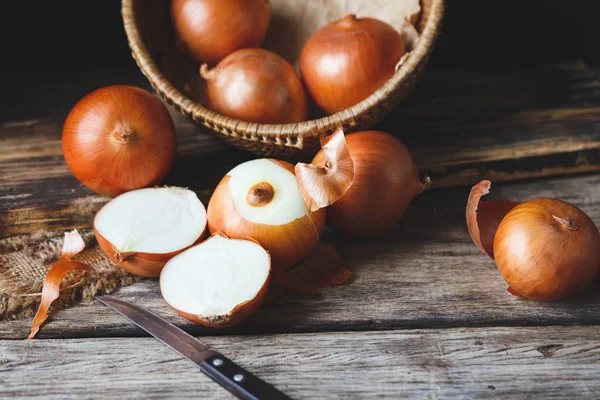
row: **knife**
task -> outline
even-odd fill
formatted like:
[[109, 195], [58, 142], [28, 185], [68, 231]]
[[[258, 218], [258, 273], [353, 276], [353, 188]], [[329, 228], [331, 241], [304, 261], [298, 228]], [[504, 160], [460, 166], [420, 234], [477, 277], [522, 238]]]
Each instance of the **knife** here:
[[210, 348], [186, 332], [149, 311], [130, 303], [105, 296], [96, 298], [101, 302], [114, 310], [147, 332], [154, 337], [199, 366], [202, 372], [240, 399], [248, 400], [263, 399], [291, 399], [275, 388], [244, 369], [218, 352]]

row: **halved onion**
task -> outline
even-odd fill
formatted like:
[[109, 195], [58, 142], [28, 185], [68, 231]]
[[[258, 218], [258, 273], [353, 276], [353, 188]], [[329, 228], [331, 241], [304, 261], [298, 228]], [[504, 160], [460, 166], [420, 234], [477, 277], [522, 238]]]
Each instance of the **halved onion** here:
[[221, 180], [209, 202], [208, 209], [208, 225], [211, 233], [222, 232], [229, 237], [242, 239], [250, 237], [258, 241], [272, 256], [273, 271], [277, 272], [286, 269], [303, 259], [316, 244], [324, 227], [325, 219], [325, 209], [320, 209], [313, 212], [309, 211], [301, 195], [292, 164], [282, 161], [270, 159], [257, 159], [240, 164], [234, 168]]
[[210, 327], [230, 327], [243, 321], [258, 309], [267, 291], [271, 273], [269, 253], [257, 242], [250, 239], [230, 239], [222, 233], [216, 233], [205, 241], [183, 252], [172, 259], [165, 265], [160, 276], [160, 290], [165, 301], [181, 316], [193, 322]]
[[193, 191], [177, 187], [163, 187], [140, 189], [128, 192], [113, 199], [98, 212], [94, 220], [94, 229], [97, 240], [105, 254], [116, 264], [132, 274], [148, 277], [158, 277], [165, 263], [175, 255], [203, 239], [206, 228], [206, 209]]

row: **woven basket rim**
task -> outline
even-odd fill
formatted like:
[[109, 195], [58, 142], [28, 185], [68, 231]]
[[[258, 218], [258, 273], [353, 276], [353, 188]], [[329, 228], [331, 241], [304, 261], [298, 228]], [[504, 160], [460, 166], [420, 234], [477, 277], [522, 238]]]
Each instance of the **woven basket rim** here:
[[414, 73], [417, 67], [428, 55], [434, 44], [444, 12], [444, 0], [432, 0], [428, 17], [416, 46], [393, 76], [381, 87], [367, 98], [349, 108], [333, 114], [296, 123], [280, 124], [265, 124], [253, 123], [224, 116], [208, 109], [173, 86], [160, 70], [142, 39], [137, 26], [133, 5], [136, 0], [123, 0], [121, 12], [125, 31], [132, 54], [142, 72], [157, 92], [169, 101], [181, 111], [191, 116], [193, 120], [202, 120], [214, 127], [222, 127], [228, 130], [241, 131], [254, 136], [286, 138], [313, 138], [321, 136], [322, 132], [330, 131], [342, 126], [354, 126], [357, 121], [372, 108], [385, 102], [402, 83]]

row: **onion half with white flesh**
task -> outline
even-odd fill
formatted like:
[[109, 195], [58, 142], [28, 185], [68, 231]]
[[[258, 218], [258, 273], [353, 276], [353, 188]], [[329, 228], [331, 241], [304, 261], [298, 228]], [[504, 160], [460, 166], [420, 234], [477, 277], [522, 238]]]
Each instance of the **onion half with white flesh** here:
[[216, 233], [205, 241], [181, 253], [169, 261], [163, 269], [160, 278], [160, 287], [163, 298], [179, 315], [191, 321], [205, 326], [222, 328], [234, 326], [245, 320], [260, 307], [268, 288], [271, 273], [269, 253], [256, 241], [249, 239], [231, 239], [220, 233]]
[[177, 187], [160, 187], [139, 189], [125, 193], [113, 199], [98, 212], [94, 220], [94, 229], [97, 240], [105, 254], [116, 264], [125, 270], [133, 274], [148, 277], [158, 277], [165, 263], [177, 254], [204, 239], [206, 228], [206, 209], [193, 191]]

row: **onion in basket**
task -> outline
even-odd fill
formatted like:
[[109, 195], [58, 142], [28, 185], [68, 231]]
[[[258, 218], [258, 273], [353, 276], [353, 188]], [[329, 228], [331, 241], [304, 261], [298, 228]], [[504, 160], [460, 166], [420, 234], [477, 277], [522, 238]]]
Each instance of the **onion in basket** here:
[[321, 209], [314, 212], [308, 210], [300, 193], [293, 166], [286, 162], [269, 159], [257, 159], [240, 164], [229, 172], [218, 185], [209, 202], [207, 216], [210, 233], [221, 232], [232, 238], [254, 238], [271, 254], [273, 271], [278, 272], [293, 265], [305, 257], [316, 244], [323, 229], [325, 220], [325, 210]]
[[148, 277], [158, 277], [165, 263], [175, 255], [203, 239], [206, 227], [206, 210], [194, 192], [184, 188], [170, 187], [148, 188], [131, 191], [114, 198], [98, 212], [94, 220], [94, 229], [97, 240], [105, 254], [116, 264], [130, 273]]
[[230, 327], [243, 321], [259, 307], [267, 291], [270, 279], [270, 258], [268, 252], [255, 241], [239, 239], [230, 239], [218, 232], [202, 243], [190, 248], [171, 259], [165, 266], [160, 276], [160, 290], [165, 301], [179, 314], [192, 322], [211, 327]]
[[171, 0], [171, 16], [176, 34], [187, 53], [199, 64], [204, 63], [214, 65], [230, 53], [243, 48], [259, 46], [262, 42], [270, 23], [271, 11], [267, 0]]
[[372, 94], [393, 76], [396, 66], [406, 51], [404, 40], [394, 28], [385, 22], [371, 18], [358, 18], [354, 15], [349, 15], [344, 18], [329, 24], [316, 31], [305, 43], [300, 56], [300, 69], [302, 78], [311, 96], [322, 109], [330, 114], [341, 111], [358, 103]]
[[210, 70], [206, 64], [202, 65], [200, 74], [207, 82], [204, 101], [207, 108], [229, 117], [251, 122], [270, 124], [277, 124], [299, 122], [305, 120], [307, 116], [307, 102], [303, 86], [293, 67], [284, 59], [278, 55], [267, 50], [256, 48], [238, 50], [221, 61], [214, 69]]

